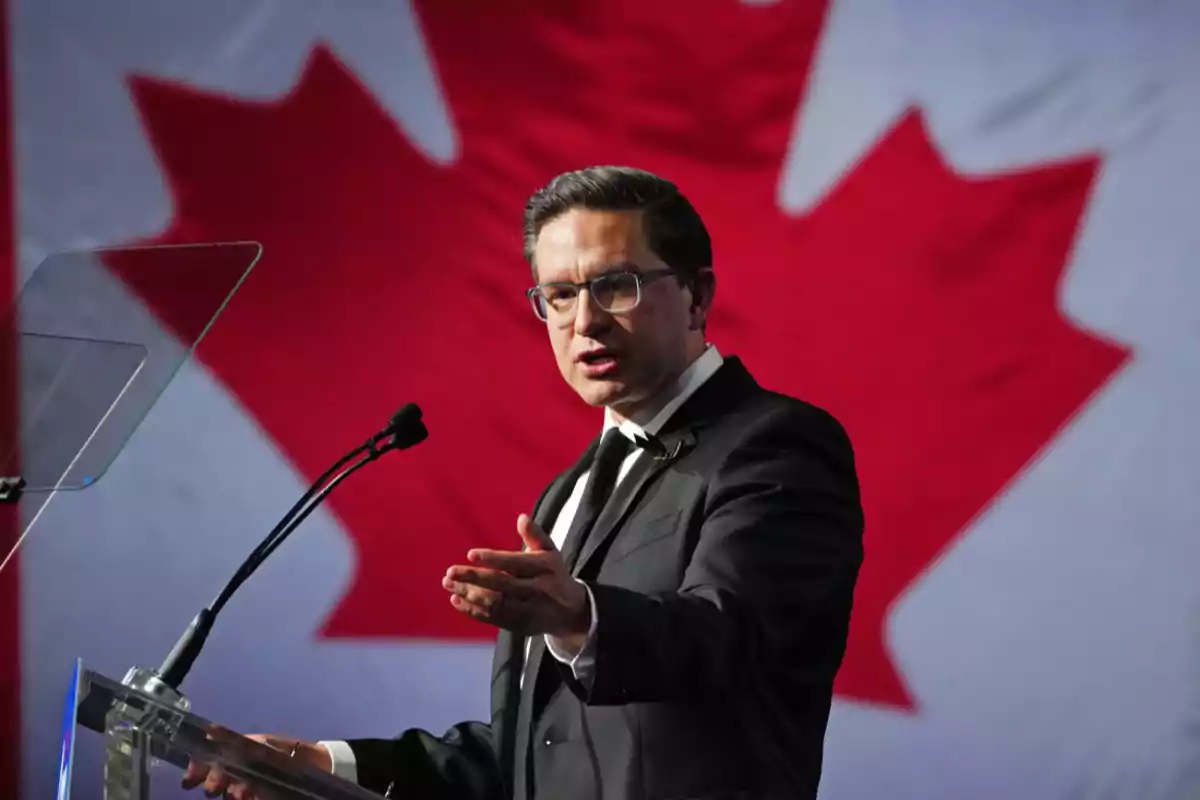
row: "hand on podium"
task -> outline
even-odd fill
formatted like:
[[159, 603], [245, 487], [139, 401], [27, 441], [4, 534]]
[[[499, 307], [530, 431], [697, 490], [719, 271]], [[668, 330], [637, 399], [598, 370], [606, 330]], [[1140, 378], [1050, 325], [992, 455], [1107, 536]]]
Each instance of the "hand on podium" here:
[[[193, 761], [189, 765], [182, 780], [183, 789], [202, 788], [206, 796], [215, 797], [222, 795], [237, 800], [269, 800], [256, 787], [237, 781], [219, 768]], [[281, 753], [283, 757], [295, 758], [326, 772], [332, 772], [332, 760], [328, 750], [313, 742], [307, 742], [288, 737], [266, 734], [253, 734], [246, 737]], [[219, 732], [214, 730], [209, 738], [218, 738]]]

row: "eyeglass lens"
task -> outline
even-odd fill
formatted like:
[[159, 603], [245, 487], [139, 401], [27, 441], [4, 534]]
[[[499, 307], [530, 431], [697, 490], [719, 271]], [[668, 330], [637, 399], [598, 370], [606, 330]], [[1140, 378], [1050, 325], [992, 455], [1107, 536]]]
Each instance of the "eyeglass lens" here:
[[[600, 308], [608, 312], [618, 313], [630, 310], [636, 306], [640, 296], [638, 275], [631, 273], [620, 273], [598, 277], [589, 283], [589, 294], [593, 302]], [[573, 314], [579, 294], [579, 288], [569, 285], [552, 284], [543, 287], [535, 294], [536, 310], [542, 319], [559, 318]]]

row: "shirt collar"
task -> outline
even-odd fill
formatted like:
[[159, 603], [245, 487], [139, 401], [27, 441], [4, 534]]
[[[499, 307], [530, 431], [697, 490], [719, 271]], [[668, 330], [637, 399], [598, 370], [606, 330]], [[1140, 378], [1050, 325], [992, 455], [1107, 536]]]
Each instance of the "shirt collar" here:
[[[670, 418], [723, 364], [723, 358], [714, 345], [708, 343], [704, 352], [683, 371], [676, 381], [665, 389], [656, 401], [630, 419], [620, 423], [620, 428], [625, 435], [634, 440], [657, 434]], [[618, 425], [610, 410], [606, 408], [603, 431]]]

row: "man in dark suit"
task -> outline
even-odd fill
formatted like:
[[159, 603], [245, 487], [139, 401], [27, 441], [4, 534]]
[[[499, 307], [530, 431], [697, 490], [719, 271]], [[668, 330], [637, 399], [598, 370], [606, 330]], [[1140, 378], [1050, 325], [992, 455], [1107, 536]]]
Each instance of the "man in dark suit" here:
[[471, 550], [465, 564], [450, 567], [443, 584], [455, 609], [500, 629], [493, 666], [491, 721], [460, 723], [442, 736], [411, 729], [393, 740], [305, 743], [271, 736], [262, 739], [382, 793], [417, 798], [648, 800], [655, 798], [815, 798], [834, 679], [845, 649], [854, 587], [862, 557], [863, 520], [851, 445], [839, 422], [818, 407], [761, 388], [737, 358], [724, 358], [704, 337], [715, 289], [710, 240], [701, 218], [673, 184], [649, 173], [625, 168], [599, 167], [561, 175], [532, 197], [526, 210], [526, 253], [537, 284], [528, 294], [535, 313], [545, 322], [559, 370], [586, 403], [605, 409], [604, 430], [575, 465], [552, 481], [528, 515], [517, 519], [522, 551]]

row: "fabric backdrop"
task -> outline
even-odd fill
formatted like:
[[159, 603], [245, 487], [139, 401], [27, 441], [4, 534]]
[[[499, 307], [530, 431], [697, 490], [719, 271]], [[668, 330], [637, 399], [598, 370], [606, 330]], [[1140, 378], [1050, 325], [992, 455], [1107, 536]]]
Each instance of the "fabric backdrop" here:
[[[8, 0], [8, 119], [6, 293], [63, 248], [157, 242], [260, 240], [265, 254], [238, 297], [96, 485], [52, 499], [1, 583], [9, 694], [0, 711], [22, 773], [0, 796], [46, 797], [53, 783], [61, 699], [74, 657], [119, 678], [130, 664], [156, 666], [190, 619], [314, 476], [409, 400], [424, 407], [430, 440], [359, 475], [330, 500], [229, 605], [185, 687], [199, 713], [237, 728], [319, 737], [379, 735], [485, 717], [491, 633], [451, 610], [438, 577], [472, 545], [516, 545], [515, 518], [601, 426], [559, 379], [540, 327], [521, 295], [530, 278], [520, 255], [520, 213], [527, 194], [561, 170], [597, 163], [633, 164], [670, 176], [692, 198], [714, 233], [719, 294], [709, 336], [724, 352], [740, 354], [762, 383], [826, 406], [847, 425], [858, 456], [869, 530], [852, 634], [828, 738], [822, 798], [1186, 798], [1200, 793], [1200, 431], [1200, 275], [1194, 265], [1200, 246], [1200, 7], [1190, 0], [962, 3], [945, 0], [412, 1]], [[144, 291], [139, 297], [167, 332], [182, 324], [178, 294]], [[94, 787], [99, 768], [94, 735], [82, 743], [77, 783]]]

